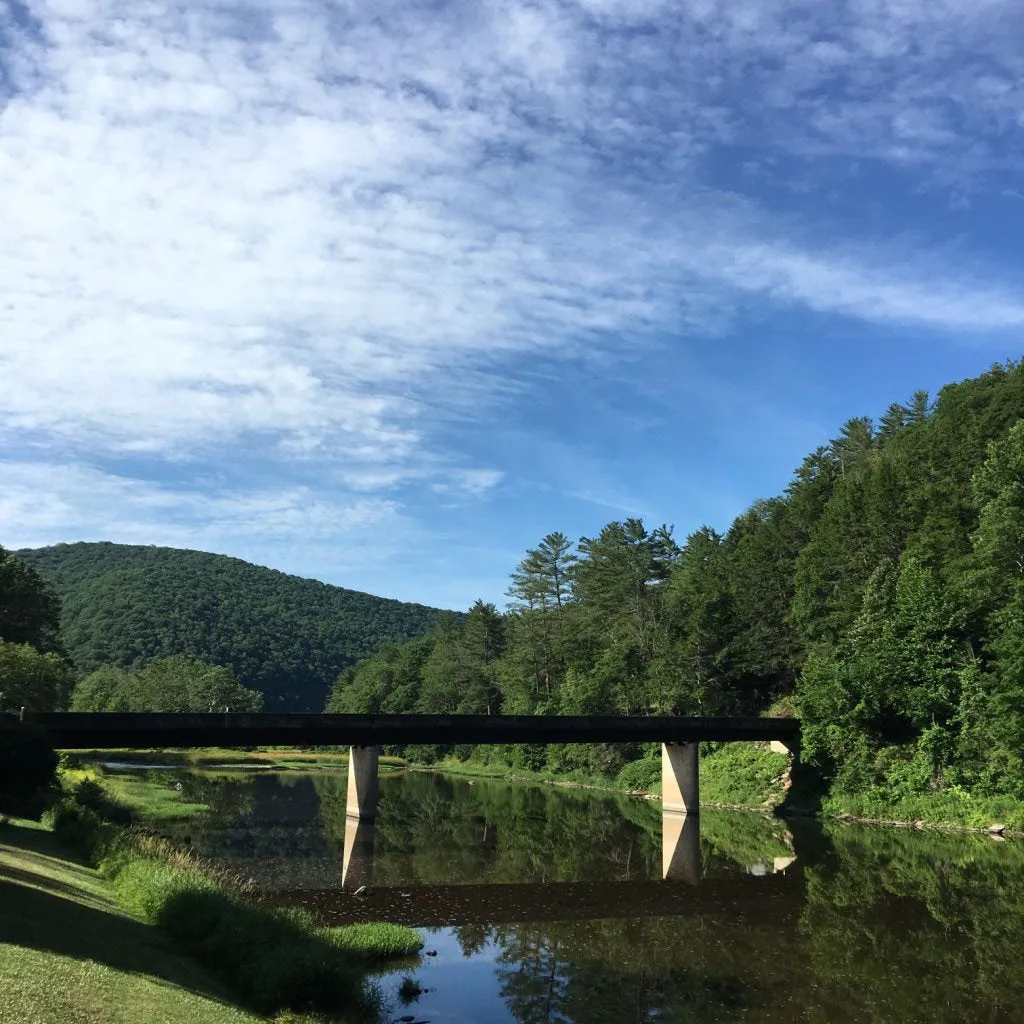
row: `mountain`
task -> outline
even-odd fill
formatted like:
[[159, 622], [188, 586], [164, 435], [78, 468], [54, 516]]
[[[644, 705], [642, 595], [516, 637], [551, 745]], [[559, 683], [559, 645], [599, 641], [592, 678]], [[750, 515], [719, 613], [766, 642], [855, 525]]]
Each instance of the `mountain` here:
[[61, 639], [81, 675], [106, 664], [137, 665], [178, 654], [229, 667], [244, 685], [263, 693], [265, 710], [320, 711], [339, 670], [372, 654], [386, 644], [414, 638], [431, 630], [439, 609], [386, 599], [261, 567], [236, 558], [192, 550], [102, 542], [66, 544], [15, 552], [55, 586], [63, 604]]

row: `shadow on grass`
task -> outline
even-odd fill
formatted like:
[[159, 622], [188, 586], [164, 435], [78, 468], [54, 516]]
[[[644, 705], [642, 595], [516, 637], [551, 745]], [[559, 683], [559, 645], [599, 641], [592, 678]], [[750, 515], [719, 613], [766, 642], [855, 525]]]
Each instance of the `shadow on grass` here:
[[[124, 972], [143, 974], [228, 1005], [239, 1006], [205, 972], [174, 954], [152, 927], [127, 916], [93, 890], [45, 874], [0, 862], [0, 942], [78, 959], [94, 961]], [[43, 857], [55, 857], [71, 862], [71, 870], [87, 870], [54, 844], [50, 835], [9, 826], [0, 827], [0, 842], [9, 846], [22, 858], [44, 864]]]

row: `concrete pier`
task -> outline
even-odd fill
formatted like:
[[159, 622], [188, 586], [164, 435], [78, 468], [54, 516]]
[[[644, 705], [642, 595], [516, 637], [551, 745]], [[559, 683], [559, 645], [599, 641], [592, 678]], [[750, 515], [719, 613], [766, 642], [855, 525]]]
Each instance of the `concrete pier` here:
[[662, 794], [663, 810], [694, 815], [699, 814], [698, 755], [698, 746], [696, 742], [662, 743]]
[[375, 746], [352, 746], [350, 749], [346, 813], [350, 817], [361, 819], [372, 820], [376, 815], [378, 791], [378, 768], [379, 748]]

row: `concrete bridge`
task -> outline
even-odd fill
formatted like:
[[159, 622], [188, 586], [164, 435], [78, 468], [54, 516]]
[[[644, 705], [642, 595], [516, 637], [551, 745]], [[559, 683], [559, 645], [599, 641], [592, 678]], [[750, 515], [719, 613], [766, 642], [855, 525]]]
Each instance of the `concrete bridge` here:
[[665, 811], [696, 814], [699, 810], [698, 749], [699, 741], [768, 741], [778, 748], [797, 754], [801, 728], [798, 719], [652, 716], [355, 715], [339, 714], [225, 713], [25, 713], [20, 718], [26, 725], [42, 728], [56, 749], [147, 749], [258, 746], [350, 746], [347, 814], [360, 818], [373, 818], [376, 813], [379, 746], [427, 744], [446, 745], [658, 742], [662, 744], [662, 796]]

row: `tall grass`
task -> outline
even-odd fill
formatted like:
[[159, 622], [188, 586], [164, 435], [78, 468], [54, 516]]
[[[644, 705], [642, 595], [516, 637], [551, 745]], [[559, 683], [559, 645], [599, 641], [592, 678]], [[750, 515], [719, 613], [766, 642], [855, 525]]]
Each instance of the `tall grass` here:
[[50, 813], [57, 838], [81, 852], [111, 881], [116, 898], [128, 911], [162, 929], [181, 949], [218, 975], [244, 1006], [262, 1014], [292, 1011], [367, 1020], [377, 1016], [379, 994], [365, 980], [366, 969], [391, 957], [415, 955], [422, 946], [422, 937], [412, 929], [391, 925], [364, 925], [333, 928], [322, 925], [311, 913], [300, 909], [272, 909], [255, 904], [255, 891], [246, 883], [167, 842], [130, 827], [131, 809], [111, 799], [93, 779], [80, 777], [65, 781], [66, 793]]

